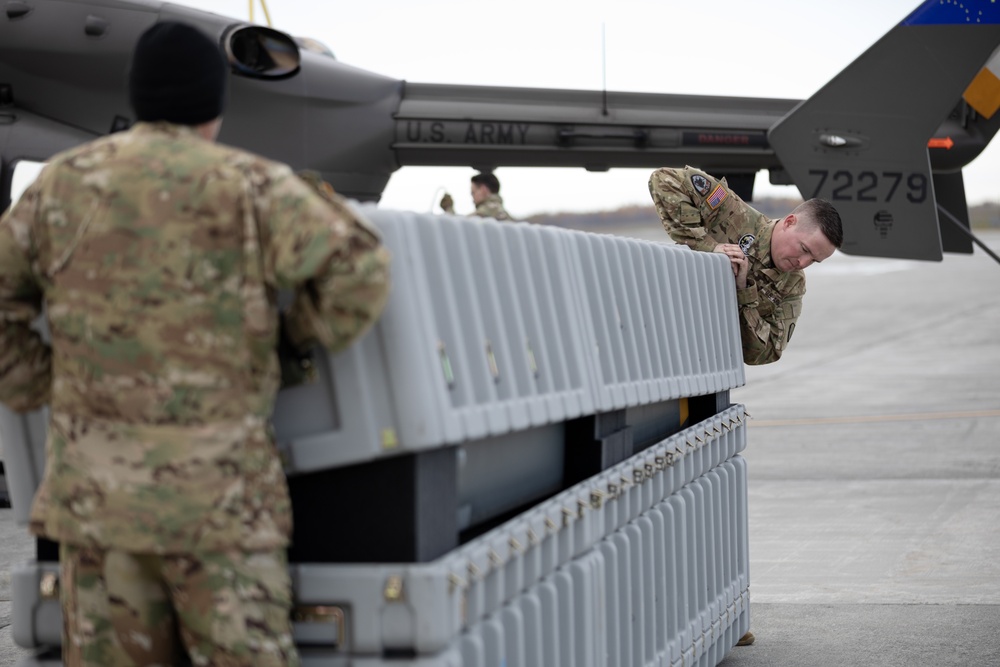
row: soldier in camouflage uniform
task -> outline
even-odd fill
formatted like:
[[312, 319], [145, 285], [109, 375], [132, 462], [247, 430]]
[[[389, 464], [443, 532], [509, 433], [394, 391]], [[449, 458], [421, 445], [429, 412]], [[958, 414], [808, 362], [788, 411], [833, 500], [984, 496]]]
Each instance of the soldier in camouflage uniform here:
[[725, 253], [732, 262], [736, 283], [744, 361], [748, 364], [765, 364], [778, 360], [792, 336], [801, 311], [805, 285], [804, 268], [829, 257], [841, 246], [843, 237], [840, 216], [829, 202], [815, 198], [807, 201], [779, 220], [771, 220], [745, 203], [726, 183], [694, 168], [664, 168], [654, 171], [649, 181], [649, 190], [665, 229], [675, 241], [700, 251]]
[[[280, 289], [297, 290], [288, 334], [298, 343], [317, 341], [337, 351], [368, 329], [383, 308], [388, 292], [388, 258], [375, 231], [328, 191], [322, 197], [284, 165], [214, 143], [224, 107], [227, 66], [216, 44], [193, 27], [165, 21], [144, 32], [136, 47], [130, 77], [130, 99], [138, 121], [133, 127], [55, 156], [0, 224], [0, 400], [19, 412], [51, 406], [45, 475], [31, 511], [33, 533], [59, 542], [64, 623], [63, 656], [66, 665], [179, 664], [185, 650], [194, 665], [298, 665], [290, 626], [291, 586], [285, 562], [292, 519], [288, 490], [268, 423], [278, 385], [276, 292]], [[50, 346], [30, 327], [46, 305]]]
[[[503, 206], [503, 201], [499, 194], [500, 184], [496, 176], [492, 172], [476, 173], [471, 179], [471, 195], [476, 208], [474, 215], [479, 217], [490, 218], [500, 221], [507, 221], [513, 219]], [[445, 194], [440, 203], [441, 208], [447, 213], [454, 214], [454, 203], [450, 194]]]

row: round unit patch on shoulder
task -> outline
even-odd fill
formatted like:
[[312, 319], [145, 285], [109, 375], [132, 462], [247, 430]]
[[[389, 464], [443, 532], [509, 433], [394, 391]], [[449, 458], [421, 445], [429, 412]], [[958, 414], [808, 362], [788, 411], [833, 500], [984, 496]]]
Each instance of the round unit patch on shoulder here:
[[700, 174], [693, 174], [691, 177], [691, 182], [693, 187], [700, 195], [705, 196], [708, 192], [711, 185], [707, 178]]
[[739, 246], [745, 255], [748, 255], [750, 249], [756, 241], [756, 237], [752, 234], [746, 234], [741, 236], [738, 242]]

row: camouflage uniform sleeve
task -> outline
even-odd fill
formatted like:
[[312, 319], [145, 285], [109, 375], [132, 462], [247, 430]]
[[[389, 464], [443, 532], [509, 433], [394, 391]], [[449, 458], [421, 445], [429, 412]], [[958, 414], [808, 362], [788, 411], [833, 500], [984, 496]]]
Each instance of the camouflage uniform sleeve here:
[[32, 226], [38, 207], [40, 197], [37, 185], [32, 185], [25, 192], [17, 204], [0, 219], [0, 400], [14, 410], [20, 412], [35, 410], [49, 403], [52, 383], [51, 350], [31, 324], [42, 313], [43, 291], [32, 269], [32, 258], [35, 252], [32, 236]]
[[286, 315], [286, 332], [294, 345], [301, 348], [317, 342], [336, 353], [361, 335], [375, 322], [385, 305], [389, 290], [389, 255], [374, 227], [354, 214], [328, 184], [316, 177], [298, 178], [290, 172], [275, 181], [269, 210], [264, 217], [269, 242], [268, 263], [279, 287], [295, 288], [294, 303]]
[[492, 218], [498, 221], [509, 221], [513, 219], [503, 206], [502, 199], [499, 195], [494, 194], [478, 205], [475, 211], [475, 216], [486, 218]]
[[737, 297], [744, 362], [749, 365], [761, 365], [771, 363], [779, 359], [792, 336], [797, 320], [801, 313], [804, 290], [797, 290], [788, 295], [768, 314], [761, 309], [757, 285], [749, 280], [747, 289], [737, 290]]
[[653, 172], [648, 183], [650, 193], [664, 228], [673, 240], [700, 251], [713, 251], [716, 245], [726, 241], [718, 240], [709, 233], [709, 219], [713, 214], [712, 209], [705, 204], [705, 196], [712, 190], [708, 189], [701, 195], [692, 184], [692, 177], [699, 178], [713, 188], [718, 184], [712, 177], [690, 167], [684, 169], [662, 168]]

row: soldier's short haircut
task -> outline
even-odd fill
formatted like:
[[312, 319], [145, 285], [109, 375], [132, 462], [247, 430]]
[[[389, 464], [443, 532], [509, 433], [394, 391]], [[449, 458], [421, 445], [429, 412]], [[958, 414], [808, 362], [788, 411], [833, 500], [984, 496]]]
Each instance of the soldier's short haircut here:
[[471, 177], [471, 182], [480, 185], [485, 186], [492, 194], [499, 194], [500, 188], [500, 183], [497, 177], [491, 172], [480, 172]]
[[792, 211], [793, 214], [804, 214], [807, 219], [820, 228], [824, 235], [836, 248], [840, 248], [843, 242], [843, 232], [841, 218], [835, 207], [828, 201], [822, 199], [812, 198], [801, 204]]

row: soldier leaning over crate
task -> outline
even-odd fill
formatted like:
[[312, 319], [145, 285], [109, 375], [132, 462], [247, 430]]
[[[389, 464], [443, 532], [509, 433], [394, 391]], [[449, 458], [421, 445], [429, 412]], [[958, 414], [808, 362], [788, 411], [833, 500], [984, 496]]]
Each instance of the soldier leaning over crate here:
[[[227, 66], [216, 43], [191, 26], [165, 21], [147, 30], [137, 42], [129, 77], [130, 100], [138, 122], [131, 128], [57, 155], [0, 222], [0, 399], [19, 412], [51, 406], [45, 475], [31, 510], [32, 532], [60, 543], [63, 655], [66, 665], [179, 664], [185, 650], [194, 664], [257, 665], [299, 664], [289, 625], [291, 590], [285, 561], [292, 517], [287, 486], [268, 425], [278, 384], [276, 291], [298, 290], [288, 327], [297, 344], [311, 338], [333, 349], [344, 347], [372, 324], [384, 306], [388, 289], [388, 257], [376, 232], [330, 192], [324, 199], [285, 165], [215, 143], [225, 102]], [[29, 327], [46, 306], [51, 347]]]
[[842, 243], [843, 235], [840, 216], [834, 207], [824, 200], [811, 198], [780, 219], [772, 220], [747, 205], [727, 184], [697, 169], [658, 168], [650, 177], [649, 190], [664, 227], [675, 241], [700, 251], [724, 253], [730, 258], [735, 276], [744, 361], [748, 364], [765, 364], [778, 360], [791, 338], [801, 311], [805, 285], [804, 268], [828, 258]]

